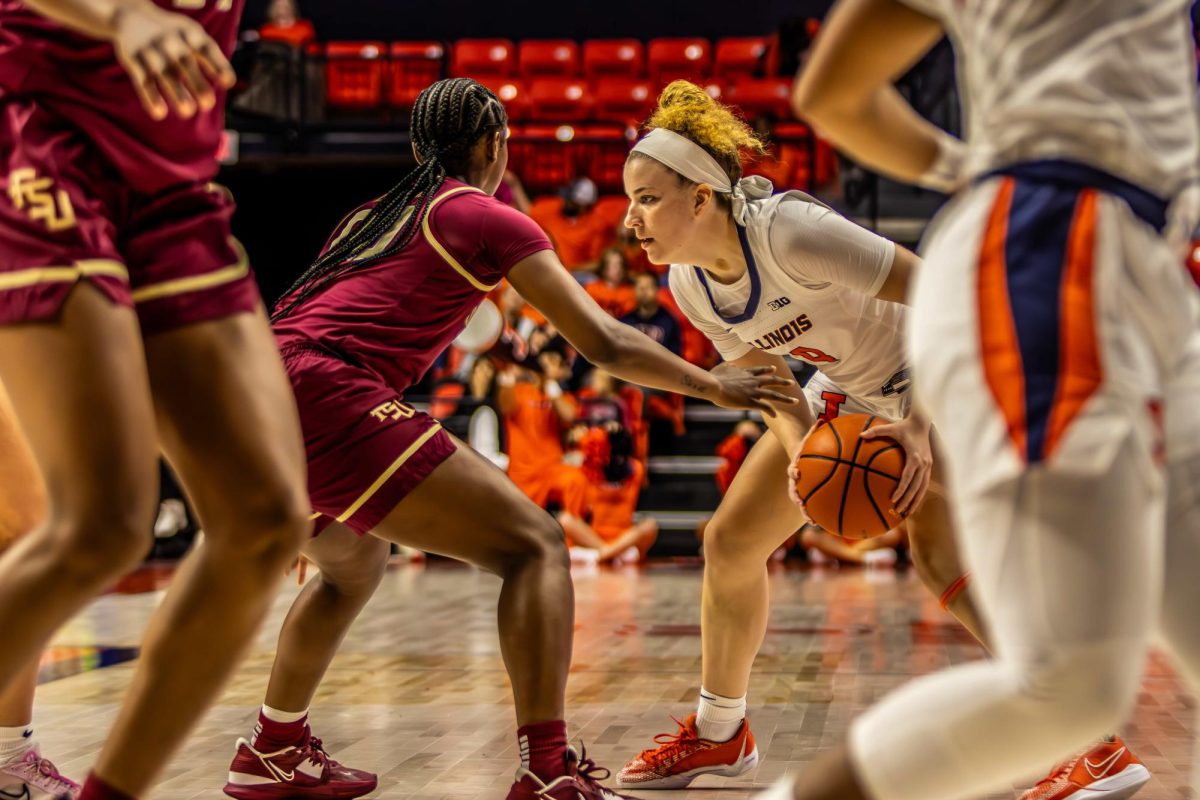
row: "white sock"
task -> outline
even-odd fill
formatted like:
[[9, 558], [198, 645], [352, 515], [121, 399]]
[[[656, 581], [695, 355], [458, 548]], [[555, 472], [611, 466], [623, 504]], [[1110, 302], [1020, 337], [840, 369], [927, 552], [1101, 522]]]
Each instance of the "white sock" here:
[[724, 697], [708, 691], [702, 687], [697, 715], [697, 729], [700, 738], [718, 742], [730, 741], [737, 732], [746, 715], [747, 704], [745, 694], [739, 698]]
[[275, 709], [264, 704], [261, 709], [261, 713], [269, 720], [276, 723], [285, 724], [297, 722], [307, 717], [309, 713], [308, 709], [298, 712], [288, 712]]
[[[261, 715], [270, 721], [279, 724], [295, 723], [305, 718], [310, 713], [308, 709], [298, 712], [288, 712], [275, 709], [264, 704], [261, 708]], [[260, 737], [263, 731], [261, 720], [255, 722], [251, 742], [251, 746], [258, 750]]]
[[8, 762], [23, 756], [34, 746], [33, 731], [32, 725], [12, 727], [0, 727], [0, 763]]

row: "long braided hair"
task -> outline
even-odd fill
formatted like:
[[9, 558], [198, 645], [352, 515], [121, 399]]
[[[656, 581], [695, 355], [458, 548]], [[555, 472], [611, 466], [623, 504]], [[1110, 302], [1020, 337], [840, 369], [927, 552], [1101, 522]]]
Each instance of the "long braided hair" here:
[[[338, 241], [303, 273], [283, 295], [288, 301], [280, 304], [272, 315], [272, 322], [281, 319], [322, 289], [345, 274], [379, 260], [406, 247], [417, 234], [435, 196], [449, 175], [466, 174], [472, 148], [482, 137], [504, 129], [507, 124], [506, 112], [497, 97], [485, 87], [469, 78], [439, 80], [422, 91], [415, 102], [412, 114], [411, 133], [413, 145], [422, 162], [384, 195], [352, 232]], [[386, 247], [359, 257], [399, 223], [400, 228]]]

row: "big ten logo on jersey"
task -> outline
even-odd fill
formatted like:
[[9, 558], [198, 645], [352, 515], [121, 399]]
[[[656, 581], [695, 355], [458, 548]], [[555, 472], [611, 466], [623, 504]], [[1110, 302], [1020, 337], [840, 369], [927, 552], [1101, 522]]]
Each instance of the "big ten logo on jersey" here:
[[38, 176], [34, 168], [22, 168], [13, 171], [9, 176], [8, 195], [14, 207], [20, 211], [24, 211], [31, 220], [42, 222], [49, 231], [55, 232], [69, 229], [75, 226], [76, 219], [72, 204], [66, 191], [62, 189], [55, 190], [53, 178]]
[[[177, 9], [186, 10], [197, 10], [205, 8], [212, 0], [171, 0], [171, 6]], [[228, 11], [232, 9], [234, 0], [215, 0], [215, 7], [217, 11]]]
[[397, 399], [381, 404], [370, 411], [370, 415], [374, 418], [382, 422], [395, 421], [413, 417], [416, 410]]
[[767, 305], [772, 311], [776, 311], [790, 305], [791, 301], [789, 297], [784, 296], [777, 299], [768, 301]]

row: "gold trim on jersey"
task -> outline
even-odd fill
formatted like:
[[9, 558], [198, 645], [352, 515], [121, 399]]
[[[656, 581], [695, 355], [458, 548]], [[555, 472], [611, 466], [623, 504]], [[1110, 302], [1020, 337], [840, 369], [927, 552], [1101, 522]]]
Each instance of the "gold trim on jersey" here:
[[436, 239], [432, 233], [429, 223], [429, 217], [434, 206], [450, 197], [463, 192], [483, 192], [475, 187], [469, 186], [463, 186], [448, 191], [438, 197], [431, 203], [429, 211], [422, 221], [422, 229], [425, 239], [442, 258], [448, 264], [475, 288], [483, 292], [488, 293], [495, 289], [500, 283], [489, 285], [481, 282], [459, 263]]
[[362, 209], [351, 214], [339, 225], [338, 234], [330, 243], [325, 252], [331, 251], [350, 234], [355, 226], [359, 223], [370, 213], [372, 209]]
[[116, 278], [128, 283], [128, 271], [122, 263], [108, 259], [83, 259], [70, 266], [55, 266], [24, 269], [0, 274], [0, 291], [27, 287], [41, 283], [59, 283], [74, 282], [84, 277], [99, 275]]
[[355, 263], [370, 259], [388, 247], [397, 236], [401, 228], [411, 217], [414, 209], [410, 207], [404, 210], [394, 225], [370, 247], [357, 254], [350, 260]]
[[341, 514], [336, 518], [337, 522], [344, 523], [358, 511], [386, 482], [397, 471], [430, 439], [443, 428], [436, 422], [433, 427], [424, 433], [407, 448], [374, 482], [362, 495]]
[[135, 303], [141, 303], [186, 293], [208, 289], [238, 280], [249, 274], [249, 258], [241, 243], [231, 236], [228, 240], [238, 254], [238, 260], [233, 264], [204, 274], [189, 276], [140, 287], [132, 292], [132, 298]]

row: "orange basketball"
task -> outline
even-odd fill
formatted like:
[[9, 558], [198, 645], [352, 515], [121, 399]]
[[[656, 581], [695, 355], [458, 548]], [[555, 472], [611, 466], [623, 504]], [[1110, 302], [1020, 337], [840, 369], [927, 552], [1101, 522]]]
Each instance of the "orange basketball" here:
[[886, 423], [875, 415], [851, 414], [820, 423], [807, 438], [796, 462], [796, 490], [811, 520], [828, 531], [852, 539], [868, 538], [880, 535], [897, 526], [903, 519], [892, 510], [891, 497], [898, 485], [905, 463], [904, 453], [900, 445], [890, 438], [864, 440], [860, 438], [861, 431]]

